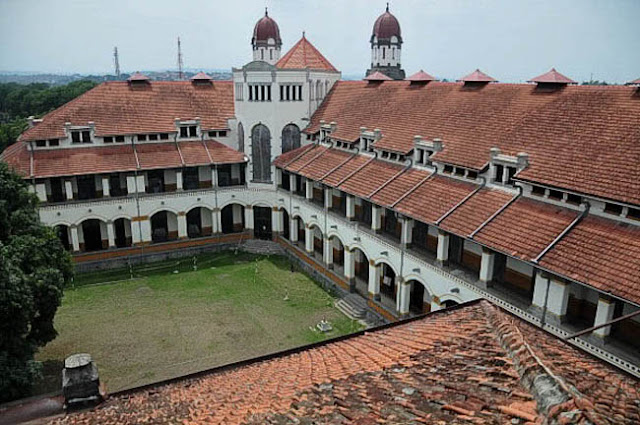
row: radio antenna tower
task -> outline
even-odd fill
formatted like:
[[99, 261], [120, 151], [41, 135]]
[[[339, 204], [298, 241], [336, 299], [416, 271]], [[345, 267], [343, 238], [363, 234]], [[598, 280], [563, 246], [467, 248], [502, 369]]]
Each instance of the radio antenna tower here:
[[181, 42], [179, 36], [177, 40], [178, 50], [177, 62], [178, 68], [178, 76], [179, 80], [183, 80], [183, 56], [181, 50]]
[[119, 79], [120, 75], [120, 68], [119, 61], [118, 50], [117, 46], [115, 47], [114, 48], [114, 54], [113, 52], [114, 60], [115, 74]]

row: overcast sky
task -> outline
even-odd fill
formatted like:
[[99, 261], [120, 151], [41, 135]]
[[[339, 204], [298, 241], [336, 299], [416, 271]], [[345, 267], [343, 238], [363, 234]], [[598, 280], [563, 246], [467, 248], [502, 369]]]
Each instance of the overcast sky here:
[[[370, 57], [369, 39], [374, 19], [384, 11], [385, 1], [368, 0], [12, 0], [0, 0], [0, 70], [69, 73], [113, 73], [112, 47], [118, 46], [122, 71], [175, 69], [176, 65], [176, 37], [182, 38], [185, 68], [226, 69], [243, 65], [251, 59], [250, 40], [254, 24], [264, 14], [264, 6], [268, 4], [270, 15], [278, 22], [283, 40], [283, 54], [306, 30], [307, 38], [344, 74], [363, 74], [369, 65]], [[391, 2], [391, 10], [400, 21], [404, 41], [402, 67], [410, 74], [421, 68], [441, 78], [459, 78], [478, 67], [501, 81], [524, 81], [555, 66], [558, 70], [579, 81], [591, 79], [624, 82], [640, 77], [640, 0], [397, 0]]]

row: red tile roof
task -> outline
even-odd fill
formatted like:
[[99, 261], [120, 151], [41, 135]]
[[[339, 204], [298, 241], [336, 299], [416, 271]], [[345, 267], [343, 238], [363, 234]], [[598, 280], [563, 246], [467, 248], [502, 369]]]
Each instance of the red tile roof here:
[[190, 79], [193, 80], [212, 80], [212, 77], [207, 74], [203, 72], [199, 72]]
[[276, 64], [276, 67], [282, 69], [307, 69], [322, 70], [338, 72], [336, 68], [308, 41], [304, 35]]
[[139, 72], [136, 72], [128, 78], [127, 81], [148, 81], [151, 79], [145, 75]]
[[401, 36], [401, 32], [400, 25], [396, 17], [389, 12], [388, 4], [386, 10], [386, 11], [376, 19], [373, 26], [372, 37], [376, 37], [379, 39], [389, 39], [394, 36], [400, 38]]
[[468, 237], [483, 223], [510, 200], [512, 199], [514, 195], [503, 191], [484, 188], [475, 194], [462, 205], [457, 208], [445, 219], [441, 223], [441, 227], [445, 230], [449, 231], [461, 236]]
[[631, 81], [625, 84], [630, 85], [640, 85], [640, 78], [638, 78], [638, 79]]
[[534, 259], [577, 217], [578, 213], [574, 211], [525, 198], [521, 198], [510, 205], [477, 233], [474, 238], [478, 242], [514, 257], [530, 261]]
[[392, 81], [393, 79], [382, 73], [378, 71], [376, 71], [366, 76], [363, 80], [368, 81]]
[[[456, 308], [437, 312], [416, 320], [362, 333], [342, 339], [211, 371], [205, 374], [114, 396], [95, 409], [55, 418], [53, 424], [181, 423], [186, 424], [210, 423], [215, 424], [346, 423], [363, 424], [386, 423], [564, 423], [583, 424], [589, 423], [630, 425], [636, 423], [640, 412], [638, 383], [617, 370], [484, 301], [479, 301]], [[547, 397], [538, 390], [539, 382], [556, 397]]]
[[491, 147], [499, 147], [504, 154], [513, 155], [523, 151], [529, 154], [530, 166], [518, 174], [518, 178], [624, 202], [640, 203], [640, 144], [640, 132], [637, 124], [640, 117], [640, 101], [635, 88], [622, 86], [568, 86], [564, 90], [542, 94], [529, 84], [491, 84], [480, 90], [464, 90], [460, 84], [435, 82], [413, 88], [407, 81], [390, 81], [375, 85], [357, 81], [339, 81], [312, 117], [307, 133], [319, 132], [320, 119], [338, 124], [331, 136], [341, 140], [358, 140], [361, 127], [382, 129], [382, 137], [375, 146], [407, 154], [413, 147], [413, 136], [418, 134], [429, 140], [442, 138], [444, 149], [433, 156], [435, 160], [479, 170], [487, 166]]
[[468, 82], [496, 82], [497, 80], [491, 77], [478, 69], [477, 69], [473, 72], [463, 77], [459, 80], [457, 81]]
[[580, 282], [585, 282], [604, 292], [609, 292], [640, 304], [640, 227], [617, 222], [593, 216], [589, 216], [583, 220], [554, 246], [540, 261], [540, 265], [550, 270]]
[[22, 141], [65, 137], [64, 124], [69, 121], [72, 125], [86, 125], [91, 121], [95, 122], [95, 132], [98, 137], [104, 136], [149, 133], [176, 132], [174, 118], [189, 119], [200, 118], [202, 129], [224, 129], [228, 127], [227, 120], [234, 117], [233, 85], [231, 81], [217, 81], [209, 86], [196, 86], [188, 81], [153, 81], [147, 90], [132, 89], [126, 82], [105, 82], [43, 117], [43, 122], [24, 132], [21, 136]]
[[543, 74], [533, 78], [528, 82], [541, 83], [564, 84], [573, 84], [577, 83], [573, 80], [560, 73], [554, 68]]
[[423, 82], [434, 81], [437, 79], [436, 78], [422, 70], [421, 70], [406, 78], [406, 80], [416, 82]]
[[402, 166], [386, 162], [380, 160], [376, 160], [369, 163], [355, 173], [343, 182], [338, 188], [346, 192], [366, 199], [376, 190], [385, 184], [392, 177], [402, 170]]
[[375, 203], [382, 206], [389, 207], [396, 203], [402, 196], [410, 191], [424, 179], [430, 175], [430, 173], [426, 171], [412, 168], [396, 177], [381, 189], [377, 188], [377, 193], [370, 199]]

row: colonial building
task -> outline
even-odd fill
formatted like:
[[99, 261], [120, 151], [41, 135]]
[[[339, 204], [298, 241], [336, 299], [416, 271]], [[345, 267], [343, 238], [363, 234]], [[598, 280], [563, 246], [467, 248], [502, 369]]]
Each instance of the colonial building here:
[[[502, 84], [479, 69], [455, 82], [440, 82], [422, 70], [405, 80], [399, 56], [402, 40], [397, 19], [387, 10], [374, 24], [371, 67], [364, 81], [341, 81], [339, 72], [304, 35], [282, 57], [279, 27], [267, 13], [256, 23], [251, 41], [253, 61], [233, 70], [233, 81], [215, 81], [203, 73], [188, 81], [158, 82], [137, 73], [126, 82], [106, 82], [38, 120], [1, 157], [30, 181], [41, 202], [41, 221], [58, 228], [61, 239], [79, 263], [102, 262], [115, 258], [258, 238], [275, 239], [347, 291], [366, 297], [370, 307], [392, 320], [485, 297], [525, 320], [561, 337], [632, 314], [640, 307], [640, 85], [637, 80], [626, 86], [580, 86], [554, 69], [523, 84]], [[637, 315], [594, 330], [570, 342], [640, 377], [640, 319]]]

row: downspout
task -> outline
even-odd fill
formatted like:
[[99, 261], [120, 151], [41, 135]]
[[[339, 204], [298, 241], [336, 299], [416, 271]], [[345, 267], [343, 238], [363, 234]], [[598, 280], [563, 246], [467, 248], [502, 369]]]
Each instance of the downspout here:
[[583, 218], [587, 215], [590, 209], [590, 205], [588, 201], [582, 202], [585, 208], [547, 247], [546, 246], [543, 250], [532, 262], [536, 266], [545, 254], [546, 255], [557, 243], [577, 225], [581, 222]]
[[135, 137], [132, 136], [131, 139], [132, 148], [134, 153], [134, 157], [136, 161], [136, 167], [134, 170], [134, 179], [135, 197], [136, 205], [138, 220], [138, 225], [140, 244], [140, 256], [142, 257], [144, 254], [144, 244], [142, 232], [141, 215], [140, 202], [139, 198], [138, 177], [138, 169], [140, 169], [140, 164], [135, 143], [134, 141]]

